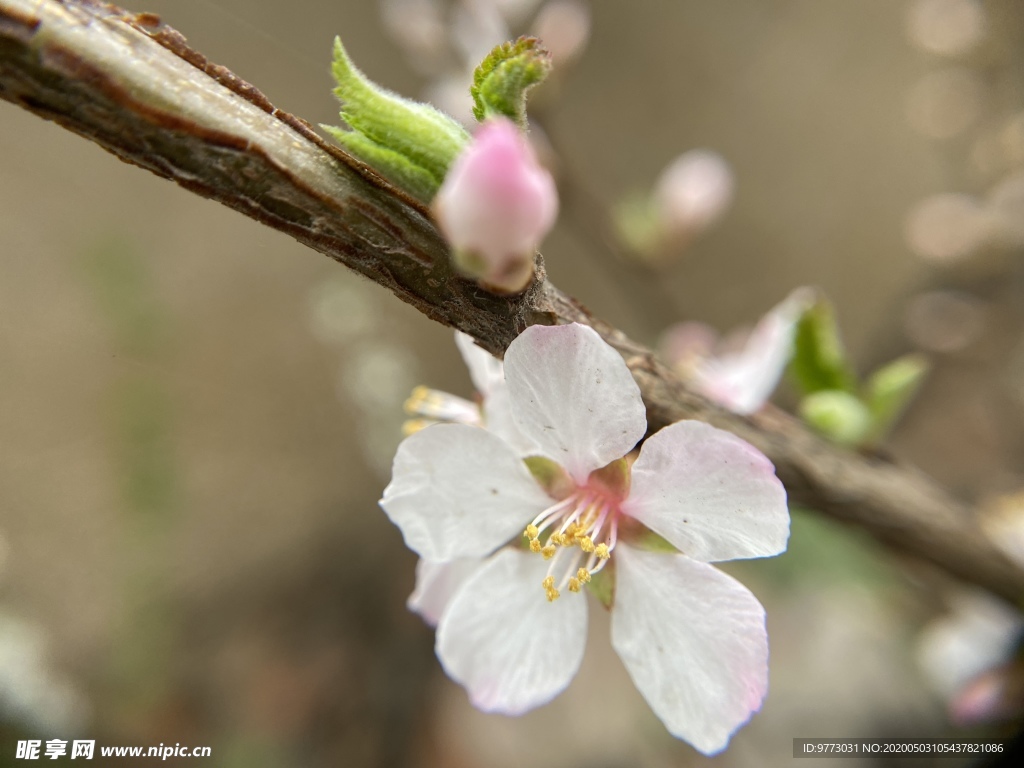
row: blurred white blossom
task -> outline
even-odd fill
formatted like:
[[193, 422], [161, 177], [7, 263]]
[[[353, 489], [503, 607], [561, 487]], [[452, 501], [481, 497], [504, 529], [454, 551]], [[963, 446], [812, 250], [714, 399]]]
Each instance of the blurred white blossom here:
[[910, 248], [919, 256], [929, 261], [940, 263], [954, 262], [972, 256], [987, 243], [993, 230], [993, 216], [986, 206], [976, 198], [962, 193], [944, 193], [930, 196], [917, 203], [908, 215], [905, 225], [905, 237]]
[[979, 338], [984, 329], [985, 309], [981, 301], [964, 292], [949, 290], [934, 290], [917, 295], [909, 302], [904, 318], [904, 327], [907, 337], [920, 348], [932, 352], [950, 353], [964, 349]]
[[44, 632], [28, 622], [0, 612], [0, 722], [18, 722], [32, 729], [47, 733], [75, 733], [81, 731], [87, 719], [87, 706], [84, 698], [69, 681], [53, 671], [46, 656]]
[[907, 102], [907, 114], [912, 127], [926, 137], [934, 139], [949, 139], [961, 134], [976, 122], [981, 111], [986, 90], [979, 76], [972, 70], [965, 67], [949, 67], [926, 74], [913, 87]]
[[542, 42], [551, 55], [556, 68], [578, 58], [586, 46], [590, 34], [591, 18], [589, 5], [581, 0], [550, 0], [539, 12], [533, 24], [534, 33]]
[[752, 413], [763, 405], [774, 390], [793, 353], [796, 326], [804, 312], [813, 301], [813, 292], [805, 287], [794, 291], [782, 302], [767, 313], [751, 332], [736, 331], [720, 340], [715, 330], [701, 323], [687, 322], [677, 324], [664, 331], [659, 346], [662, 355], [680, 375], [689, 380], [706, 396], [732, 411], [743, 414]]
[[[998, 714], [999, 698], [998, 684], [994, 687], [987, 684], [987, 675], [1009, 661], [1020, 639], [1024, 623], [1020, 614], [1004, 603], [981, 592], [966, 592], [954, 595], [950, 612], [931, 623], [923, 632], [918, 644], [918, 661], [935, 689], [948, 703], [952, 718], [962, 722], [990, 719]], [[982, 690], [972, 687], [979, 681], [984, 685]]]
[[978, 0], [916, 0], [910, 6], [908, 16], [908, 33], [912, 42], [927, 52], [939, 55], [958, 56], [968, 53], [984, 39], [988, 27], [985, 9]]

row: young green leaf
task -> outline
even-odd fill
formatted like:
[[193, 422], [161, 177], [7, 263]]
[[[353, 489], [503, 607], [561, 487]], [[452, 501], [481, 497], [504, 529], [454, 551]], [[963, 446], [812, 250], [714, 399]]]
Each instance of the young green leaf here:
[[805, 397], [800, 403], [800, 414], [802, 419], [815, 430], [833, 442], [845, 445], [856, 446], [863, 443], [872, 426], [871, 414], [866, 406], [855, 395], [839, 390], [821, 390]]
[[798, 323], [795, 341], [795, 353], [790, 365], [791, 372], [798, 386], [806, 395], [824, 390], [837, 390], [852, 393], [856, 391], [856, 379], [842, 344], [832, 305], [823, 296], [806, 310]]
[[551, 56], [536, 38], [521, 37], [515, 41], [503, 43], [495, 47], [475, 70], [470, 91], [474, 102], [473, 115], [481, 122], [493, 116], [505, 116], [515, 121], [521, 128], [526, 129], [526, 102], [527, 92], [546, 78], [551, 68]]
[[869, 379], [866, 386], [865, 399], [871, 415], [870, 440], [879, 440], [888, 432], [918, 390], [929, 370], [929, 363], [924, 357], [914, 354], [901, 357], [877, 370]]
[[335, 38], [332, 72], [337, 83], [334, 93], [342, 102], [341, 117], [351, 130], [328, 126], [321, 126], [352, 154], [373, 168], [390, 181], [424, 202], [432, 199], [452, 162], [470, 140], [469, 134], [453, 119], [431, 106], [404, 98], [372, 82], [354, 66], [339, 38]]

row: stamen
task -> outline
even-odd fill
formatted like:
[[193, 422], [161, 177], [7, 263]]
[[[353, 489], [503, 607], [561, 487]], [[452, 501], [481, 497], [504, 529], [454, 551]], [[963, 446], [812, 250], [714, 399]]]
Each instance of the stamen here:
[[[545, 559], [551, 561], [543, 585], [548, 601], [555, 601], [566, 588], [573, 593], [579, 593], [609, 562], [616, 542], [618, 529], [618, 515], [616, 503], [586, 489], [582, 489], [541, 512], [525, 529], [524, 534], [529, 540], [530, 551], [541, 553]], [[554, 526], [545, 542], [542, 546], [542, 535]]]
[[563, 510], [574, 502], [575, 496], [570, 496], [542, 511], [532, 522], [527, 528], [529, 530], [530, 526], [536, 527], [538, 536], [547, 528], [559, 518]]
[[427, 427], [437, 423], [435, 420], [422, 418], [416, 418], [404, 421], [402, 427], [403, 436], [407, 437], [418, 432]]
[[481, 421], [480, 410], [476, 404], [463, 398], [423, 386], [417, 386], [404, 404], [404, 409], [409, 415], [423, 417], [436, 421], [462, 423], [479, 426]]
[[543, 580], [542, 585], [545, 590], [548, 601], [552, 602], [559, 597], [560, 593], [554, 586], [554, 577], [549, 575]]
[[419, 415], [422, 411], [422, 407], [429, 401], [431, 390], [423, 385], [414, 388], [404, 404], [404, 409], [407, 414], [412, 415]]

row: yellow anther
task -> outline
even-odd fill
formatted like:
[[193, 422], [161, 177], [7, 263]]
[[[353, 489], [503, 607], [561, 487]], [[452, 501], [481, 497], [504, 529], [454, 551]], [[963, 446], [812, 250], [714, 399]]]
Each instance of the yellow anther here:
[[546, 559], [551, 559], [555, 554], [557, 550], [557, 547], [551, 544], [549, 544], [541, 548], [542, 555]]
[[403, 422], [402, 429], [403, 435], [407, 437], [435, 423], [435, 421], [428, 419], [418, 418], [416, 419], [410, 419]]
[[566, 528], [564, 532], [564, 537], [573, 537], [576, 533], [578, 529], [576, 523], [570, 523]]
[[405, 401], [404, 406], [406, 413], [413, 415], [420, 413], [422, 406], [430, 400], [431, 396], [431, 389], [421, 385], [414, 388], [409, 398]]
[[573, 577], [568, 580], [568, 588], [570, 592], [577, 593], [580, 591], [581, 586], [580, 582], [577, 578]]
[[595, 548], [595, 552], [598, 558], [603, 560], [607, 560], [610, 556], [610, 551], [606, 543], [600, 543]]
[[583, 527], [579, 527], [573, 534], [574, 539], [578, 543], [582, 541], [583, 539], [588, 538]]
[[591, 575], [589, 571], [584, 567], [580, 567], [577, 572], [577, 578], [580, 582], [585, 583], [589, 583], [591, 580]]
[[538, 539], [535, 538], [530, 540], [529, 545], [531, 552], [538, 553], [542, 551], [542, 546]]
[[533, 524], [529, 524], [525, 530], [524, 535], [530, 539], [537, 539], [539, 535], [539, 530], [537, 526]]
[[591, 537], [589, 536], [583, 536], [580, 542], [580, 546], [583, 551], [587, 553], [591, 553], [595, 551], [595, 546]]
[[548, 576], [543, 580], [542, 585], [545, 590], [546, 595], [549, 602], [552, 602], [559, 597], [559, 591], [554, 586], [554, 576]]

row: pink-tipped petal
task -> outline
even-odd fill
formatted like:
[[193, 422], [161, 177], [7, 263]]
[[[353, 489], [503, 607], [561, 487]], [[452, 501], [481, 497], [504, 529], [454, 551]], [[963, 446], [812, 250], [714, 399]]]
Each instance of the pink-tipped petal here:
[[576, 323], [563, 326], [530, 326], [510, 344], [505, 359], [505, 372], [514, 415], [522, 432], [544, 454], [566, 468], [578, 483], [585, 482], [590, 472], [622, 457], [632, 449], [646, 431], [646, 412], [638, 387], [621, 356], [591, 328]]
[[466, 688], [474, 705], [483, 711], [517, 715], [548, 702], [566, 687], [579, 669], [585, 647], [587, 620], [585, 595], [569, 594], [549, 603], [541, 585], [547, 571], [547, 561], [524, 551], [507, 548], [498, 552], [463, 584], [441, 617], [437, 630], [436, 652], [448, 675]]
[[768, 399], [776, 387], [793, 353], [796, 324], [813, 298], [813, 293], [804, 287], [795, 291], [760, 320], [740, 350], [707, 358], [695, 367], [695, 382], [706, 396], [736, 413], [749, 414], [759, 409]]
[[615, 603], [612, 613], [612, 642], [639, 691], [673, 736], [683, 739], [707, 755], [724, 750], [732, 734], [760, 708], [768, 687], [768, 647], [763, 608], [754, 595], [739, 582], [708, 564], [697, 562], [684, 556], [644, 551], [620, 543], [616, 550], [617, 574]]
[[775, 555], [785, 550], [789, 533], [789, 517], [785, 491], [769, 460], [754, 447], [732, 434], [698, 421], [682, 421], [661, 430], [646, 441], [632, 469], [632, 486], [623, 511], [666, 539], [684, 554], [694, 559], [708, 562]]

